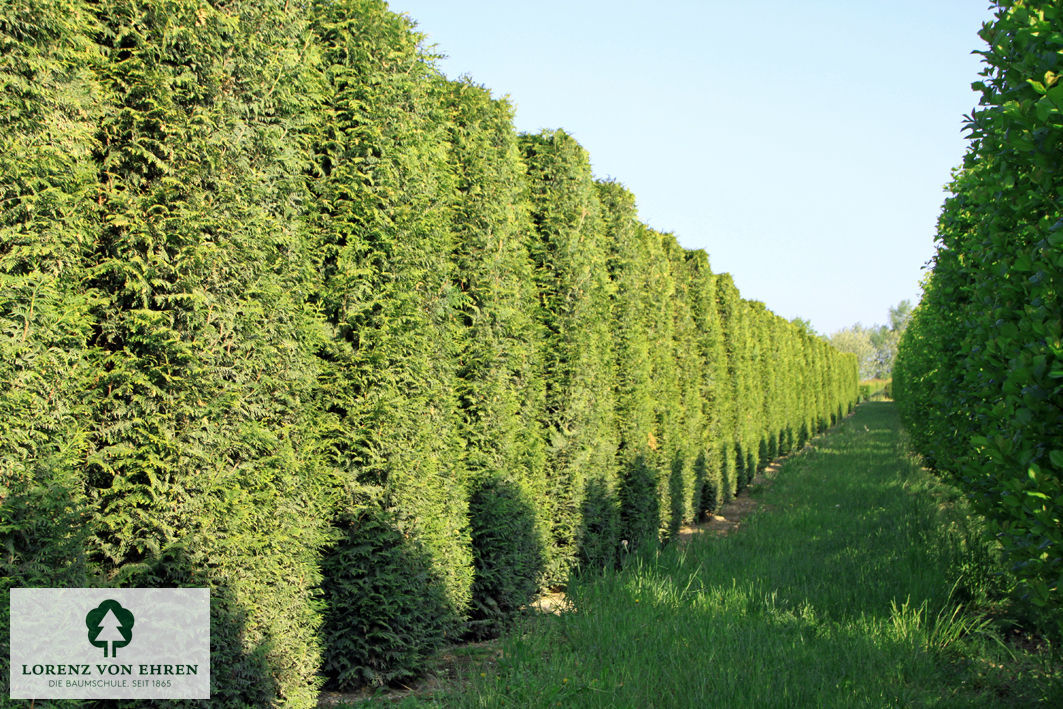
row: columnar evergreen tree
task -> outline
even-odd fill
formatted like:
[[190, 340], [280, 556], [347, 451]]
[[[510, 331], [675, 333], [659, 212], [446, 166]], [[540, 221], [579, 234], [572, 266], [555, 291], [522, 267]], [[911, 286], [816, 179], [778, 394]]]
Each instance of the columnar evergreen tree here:
[[779, 344], [771, 338], [771, 319], [774, 317], [760, 301], [750, 301], [750, 306], [755, 328], [756, 377], [758, 382], [760, 428], [757, 445], [757, 469], [761, 470], [775, 457], [777, 450], [775, 417], [778, 409], [776, 398], [774, 370], [775, 356]]
[[814, 381], [809, 365], [809, 344], [813, 336], [802, 329], [796, 333], [796, 350], [794, 355], [795, 369], [799, 372], [798, 387], [796, 398], [795, 423], [795, 444], [798, 449], [803, 448], [806, 444], [813, 431], [812, 412], [814, 397], [811, 391]]
[[802, 400], [806, 385], [806, 373], [802, 365], [801, 356], [802, 331], [780, 318], [780, 326], [784, 331], [787, 345], [785, 359], [783, 364], [786, 387], [786, 405], [787, 412], [784, 453], [793, 452], [799, 443], [799, 436], [804, 420], [802, 409]]
[[670, 447], [670, 471], [669, 484], [671, 513], [667, 530], [668, 538], [674, 538], [683, 524], [694, 521], [700, 491], [696, 491], [696, 466], [698, 455], [702, 452], [700, 443], [705, 423], [701, 400], [701, 372], [705, 364], [699, 346], [693, 303], [693, 289], [697, 284], [692, 278], [687, 262], [687, 253], [672, 236], [666, 238], [666, 251], [675, 288], [674, 325], [674, 346], [679, 407], [679, 416]]
[[694, 508], [695, 517], [700, 520], [717, 511], [723, 500], [723, 471], [725, 448], [723, 429], [730, 413], [733, 402], [730, 397], [731, 389], [727, 377], [727, 360], [723, 333], [716, 301], [716, 278], [711, 272], [707, 255], [701, 250], [687, 252], [687, 266], [689, 271], [692, 313], [699, 364], [698, 371], [699, 384], [700, 428], [695, 445], [694, 472], [695, 485]]
[[535, 232], [529, 249], [535, 269], [535, 283], [540, 301], [539, 316], [546, 335], [543, 349], [546, 395], [544, 426], [548, 442], [547, 455], [549, 515], [552, 527], [552, 552], [548, 564], [548, 583], [562, 583], [578, 558], [583, 521], [582, 512], [588, 487], [609, 489], [615, 470], [617, 438], [613, 395], [615, 368], [610, 328], [612, 289], [608, 276], [608, 247], [604, 238], [604, 225], [587, 154], [567, 133], [559, 132], [521, 136], [521, 147], [527, 166]]
[[322, 351], [321, 400], [329, 419], [324, 441], [339, 493], [334, 522], [340, 538], [325, 557], [326, 647], [325, 673], [338, 686], [388, 682], [410, 675], [444, 639], [457, 634], [470, 600], [473, 566], [468, 516], [468, 484], [461, 448], [457, 369], [465, 298], [456, 282], [451, 206], [456, 199], [457, 179], [450, 166], [449, 91], [420, 47], [407, 19], [391, 13], [379, 0], [321, 1], [313, 5], [313, 28], [327, 67], [326, 118], [319, 137], [318, 158], [321, 175], [315, 186], [321, 306], [332, 334]]
[[724, 344], [724, 352], [727, 360], [725, 403], [721, 408], [721, 426], [723, 502], [731, 501], [737, 492], [740, 478], [744, 475], [745, 457], [742, 448], [742, 394], [744, 390], [741, 382], [742, 372], [742, 353], [740, 297], [729, 274], [720, 274], [716, 279], [716, 298]]
[[[767, 310], [766, 341], [768, 345], [768, 376], [770, 380], [770, 398], [767, 405], [766, 414], [770, 420], [768, 447], [770, 459], [785, 453], [785, 432], [787, 424], [788, 408], [786, 400], [787, 388], [786, 378], [793, 375], [787, 367], [788, 341], [787, 322]], [[761, 461], [763, 465], [770, 461]]]
[[738, 489], [742, 490], [751, 482], [757, 469], [763, 410], [762, 398], [763, 394], [760, 384], [758, 366], [760, 355], [760, 344], [757, 339], [755, 315], [749, 301], [739, 299], [736, 307], [735, 332], [738, 356], [737, 385], [739, 460], [735, 461], [739, 470]]
[[599, 200], [602, 206], [606, 237], [610, 248], [608, 265], [613, 283], [613, 339], [616, 362], [615, 398], [618, 445], [617, 457], [618, 489], [603, 488], [597, 492], [602, 516], [619, 514], [613, 540], [601, 537], [595, 560], [585, 552], [586, 562], [595, 566], [610, 565], [615, 561], [616, 543], [623, 538], [629, 550], [656, 541], [661, 517], [660, 502], [657, 492], [657, 449], [654, 384], [650, 319], [655, 316], [649, 299], [652, 232], [637, 219], [634, 196], [616, 182], [601, 182], [597, 184]]
[[84, 289], [85, 257], [98, 233], [93, 213], [96, 193], [95, 129], [105, 98], [92, 70], [101, 58], [91, 38], [95, 20], [90, 8], [80, 1], [7, 3], [0, 11], [0, 187], [0, 537], [4, 550], [0, 562], [0, 696], [7, 694], [9, 647], [7, 589], [14, 587], [53, 587], [94, 585], [94, 569], [85, 552], [92, 529], [84, 488], [83, 458], [88, 436], [86, 391], [92, 366], [86, 347], [93, 325], [93, 295]]
[[678, 307], [677, 286], [668, 248], [672, 236], [651, 230], [652, 259], [650, 264], [648, 297], [651, 312], [649, 334], [653, 345], [650, 351], [653, 373], [656, 424], [654, 432], [655, 448], [651, 466], [656, 474], [657, 495], [660, 502], [661, 516], [654, 544], [679, 528], [677, 517], [681, 517], [683, 509], [681, 471], [682, 461], [676, 459], [681, 453], [680, 429], [682, 418], [682, 405], [677, 356], [676, 323]]
[[814, 411], [815, 429], [817, 433], [825, 430], [829, 424], [830, 401], [829, 388], [829, 380], [826, 369], [826, 345], [818, 340], [813, 340], [812, 363], [815, 380], [815, 407]]
[[97, 77], [110, 103], [99, 124], [98, 239], [93, 243], [91, 285], [99, 296], [90, 354], [96, 367], [89, 393], [93, 426], [86, 462], [88, 497], [94, 509], [95, 542], [91, 551], [111, 585], [209, 585], [212, 589], [212, 663], [227, 670], [212, 674], [212, 694], [227, 702], [312, 704], [318, 663], [317, 554], [323, 541], [319, 510], [322, 488], [310, 436], [315, 423], [310, 401], [315, 369], [312, 356], [316, 331], [306, 307], [310, 273], [300, 211], [307, 160], [304, 120], [316, 113], [315, 55], [305, 51], [305, 26], [297, 13], [281, 2], [234, 3], [221, 7], [108, 0], [96, 5], [102, 54]]
[[[470, 518], [475, 571], [472, 601], [473, 626], [478, 636], [495, 633], [523, 606], [531, 602], [540, 586], [550, 522], [544, 515], [547, 492], [544, 443], [541, 426], [545, 394], [540, 352], [542, 333], [536, 314], [536, 295], [527, 243], [531, 230], [523, 164], [512, 125], [512, 110], [506, 102], [493, 100], [486, 90], [461, 80], [450, 84], [452, 169], [458, 180], [453, 219], [456, 278], [463, 298], [459, 301], [463, 320], [457, 384], [462, 416], [461, 432], [471, 496]], [[594, 536], [609, 536], [607, 529], [596, 529]]]

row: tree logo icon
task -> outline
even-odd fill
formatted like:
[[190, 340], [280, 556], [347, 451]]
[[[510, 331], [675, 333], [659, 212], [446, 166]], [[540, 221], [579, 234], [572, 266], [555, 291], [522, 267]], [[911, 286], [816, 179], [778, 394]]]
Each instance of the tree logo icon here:
[[117, 648], [124, 647], [131, 642], [134, 623], [134, 615], [115, 600], [109, 599], [104, 601], [97, 607], [89, 611], [85, 619], [88, 630], [88, 640], [94, 646], [103, 648], [105, 657], [115, 657]]

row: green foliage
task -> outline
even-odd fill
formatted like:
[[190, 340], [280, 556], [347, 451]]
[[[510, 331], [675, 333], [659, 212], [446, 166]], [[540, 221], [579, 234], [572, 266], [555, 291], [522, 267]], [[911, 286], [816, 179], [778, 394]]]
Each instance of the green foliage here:
[[996, 18], [979, 32], [987, 44], [981, 80], [973, 85], [983, 96], [968, 122], [972, 144], [954, 181], [938, 225], [939, 246], [923, 297], [902, 340], [893, 388], [916, 447], [933, 467], [955, 477], [994, 526], [1020, 583], [1019, 594], [1054, 633], [1063, 633], [1063, 529], [1059, 520], [1063, 509], [1063, 325], [1060, 286], [1063, 281], [1063, 241], [1059, 209], [1063, 168], [1063, 89], [1058, 78], [1063, 12], [1056, 2], [1002, 0], [996, 3]]
[[[655, 394], [652, 323], [656, 313], [651, 297], [654, 233], [637, 220], [634, 195], [615, 182], [599, 182], [596, 187], [602, 207], [609, 250], [608, 268], [613, 284], [613, 337], [616, 379], [614, 392], [618, 433], [617, 467], [618, 497], [603, 486], [602, 500], [616, 499], [619, 524], [608, 559], [609, 567], [615, 559], [618, 543], [637, 546], [649, 540], [656, 541], [660, 521], [657, 482], [660, 477], [657, 454], [660, 447]], [[592, 565], [599, 569], [604, 558]]]
[[830, 344], [840, 351], [854, 354], [858, 360], [860, 377], [864, 379], [868, 379], [878, 376], [877, 349], [873, 341], [878, 331], [874, 328], [867, 328], [858, 323], [833, 333], [830, 338]]
[[659, 500], [660, 528], [656, 537], [666, 540], [677, 531], [683, 510], [682, 485], [681, 433], [679, 429], [683, 415], [677, 356], [676, 314], [679, 308], [679, 285], [673, 272], [669, 251], [671, 236], [650, 230], [651, 260], [649, 267], [649, 288], [647, 292], [650, 310], [649, 330], [655, 416], [656, 425], [654, 429], [655, 446], [646, 459], [647, 466], [656, 472], [657, 496]]
[[661, 520], [661, 498], [659, 490], [659, 472], [642, 458], [637, 457], [621, 471], [621, 475], [618, 492], [620, 511], [620, 526], [622, 537], [622, 553], [634, 552], [638, 550], [655, 549], [659, 541], [659, 531]]
[[100, 234], [92, 246], [90, 284], [100, 298], [90, 345], [95, 369], [88, 395], [93, 428], [85, 461], [95, 535], [90, 552], [111, 585], [206, 585], [212, 588], [212, 663], [229, 671], [212, 674], [212, 694], [222, 702], [310, 704], [314, 699], [318, 665], [317, 552], [324, 540], [321, 510], [322, 483], [313, 449], [314, 412], [309, 408], [316, 370], [312, 355], [318, 330], [305, 304], [311, 284], [304, 232], [302, 172], [309, 166], [304, 121], [316, 113], [315, 53], [304, 52], [305, 24], [301, 15], [281, 2], [233, 3], [222, 8], [176, 3], [133, 3], [116, 0], [97, 4], [101, 58], [97, 72], [109, 106], [99, 121], [97, 215]]
[[96, 188], [95, 127], [102, 109], [101, 90], [92, 70], [101, 57], [90, 39], [95, 26], [91, 10], [82, 2], [28, 2], [6, 2], [0, 9], [0, 189], [0, 608], [0, 695], [7, 696], [9, 649], [8, 590], [13, 587], [94, 586], [96, 570], [86, 551], [92, 531], [82, 462], [89, 433], [85, 392], [91, 380], [92, 359], [86, 345], [94, 324], [95, 296], [84, 288], [86, 256], [96, 235], [92, 209]]
[[701, 250], [687, 253], [687, 265], [690, 281], [691, 313], [693, 318], [695, 363], [698, 380], [698, 392], [694, 403], [689, 405], [688, 415], [693, 415], [697, 421], [691, 442], [694, 466], [693, 518], [700, 520], [716, 512], [723, 503], [726, 447], [722, 434], [726, 416], [732, 403], [730, 399], [723, 331], [716, 302], [716, 278], [711, 272], [707, 255]]
[[739, 427], [740, 395], [743, 391], [740, 380], [741, 364], [741, 343], [739, 339], [738, 312], [740, 300], [738, 292], [729, 274], [721, 274], [716, 281], [716, 303], [721, 330], [723, 334], [723, 347], [726, 364], [724, 383], [725, 390], [721, 398], [719, 431], [722, 448], [721, 456], [725, 462], [722, 469], [723, 502], [731, 501], [736, 493], [744, 465], [744, 457], [739, 451], [742, 444]]
[[538, 588], [543, 572], [549, 521], [545, 514], [546, 460], [541, 424], [544, 415], [545, 385], [540, 358], [542, 334], [536, 315], [532, 267], [526, 243], [531, 227], [522, 163], [508, 103], [492, 100], [487, 91], [462, 81], [448, 84], [453, 114], [450, 130], [452, 170], [456, 176], [457, 198], [453, 206], [454, 255], [457, 284], [461, 291], [460, 312], [465, 327], [459, 336], [457, 381], [465, 464], [473, 491], [469, 510], [475, 575], [471, 593], [474, 631], [479, 638], [499, 631]]
[[469, 509], [476, 576], [473, 585], [473, 607], [469, 624], [472, 636], [479, 638], [496, 635], [505, 628], [520, 609], [533, 601], [538, 589], [544, 561], [544, 547], [535, 507], [518, 485], [499, 481], [484, 481], [471, 496]]
[[900, 339], [910, 320], [913, 308], [909, 300], [902, 300], [898, 305], [889, 309], [889, 324], [865, 327], [859, 323], [836, 332], [830, 336], [830, 343], [840, 351], [852, 353], [857, 356], [859, 364], [859, 374], [862, 379], [889, 379], [891, 375]]
[[363, 507], [355, 513], [342, 515], [335, 523], [341, 532], [334, 546], [324, 553], [322, 567], [324, 578], [322, 589], [326, 608], [321, 637], [325, 648], [322, 669], [336, 688], [354, 688], [365, 685], [378, 686], [415, 676], [429, 655], [456, 632], [455, 617], [442, 580], [434, 571], [430, 554], [396, 526], [387, 513], [377, 508]]
[[868, 380], [860, 380], [858, 389], [860, 401], [865, 401], [871, 399], [889, 398], [891, 391], [891, 380], [873, 379]]
[[231, 2], [14, 0], [0, 9], [0, 367], [0, 515], [4, 586], [208, 586], [212, 596], [212, 696], [222, 706], [311, 706], [322, 681], [344, 688], [409, 679], [450, 638], [497, 634], [544, 587], [563, 585], [575, 569], [611, 570], [629, 551], [658, 548], [685, 524], [712, 513], [772, 457], [842, 410], [856, 395], [855, 371], [824, 342], [741, 297], [728, 276], [713, 275], [707, 258], [637, 220], [633, 196], [618, 184], [594, 181], [586, 152], [563, 131], [517, 136], [510, 106], [469, 81], [446, 81], [409, 22], [377, 0]]
[[580, 515], [587, 486], [593, 481], [606, 490], [614, 488], [617, 444], [614, 392], [615, 374], [613, 336], [611, 330], [612, 287], [608, 270], [608, 250], [600, 205], [586, 152], [564, 131], [521, 136], [521, 149], [526, 163], [534, 229], [529, 246], [539, 303], [538, 316], [544, 331], [543, 364], [546, 394], [543, 427], [547, 442], [548, 484], [546, 498], [551, 540], [546, 577], [547, 585], [563, 583], [578, 557], [583, 523]]
[[[316, 149], [321, 175], [314, 186], [320, 302], [331, 336], [323, 348], [319, 396], [326, 415], [323, 439], [338, 496], [335, 523], [344, 532], [324, 564], [334, 569], [349, 552], [348, 547], [392, 548], [393, 528], [426, 559], [431, 576], [442, 584], [447, 602], [441, 611], [436, 585], [407, 583], [410, 570], [399, 563], [340, 577], [349, 589], [336, 588], [329, 598], [329, 613], [338, 625], [329, 637], [339, 641], [363, 627], [359, 605], [343, 606], [368, 586], [374, 594], [407, 594], [385, 607], [404, 616], [381, 619], [382, 624], [403, 626], [403, 633], [371, 635], [372, 645], [352, 659], [350, 668], [333, 659], [331, 681], [343, 685], [359, 676], [379, 683], [410, 674], [442, 639], [462, 621], [470, 601], [474, 565], [469, 530], [467, 474], [462, 454], [458, 367], [462, 341], [464, 296], [455, 282], [452, 210], [458, 176], [452, 172], [447, 89], [420, 48], [407, 20], [388, 11], [382, 1], [316, 2], [312, 27], [327, 67], [326, 122], [321, 128]], [[386, 518], [387, 523], [344, 528], [343, 520], [366, 516]], [[343, 656], [346, 644], [328, 648], [329, 657]]]
[[687, 262], [687, 253], [671, 235], [667, 235], [664, 242], [672, 279], [675, 285], [673, 305], [673, 355], [675, 370], [675, 400], [676, 406], [672, 435], [665, 437], [665, 450], [670, 462], [669, 495], [670, 514], [666, 531], [666, 539], [675, 538], [682, 525], [694, 521], [697, 514], [697, 499], [700, 495], [694, 469], [697, 457], [703, 453], [702, 438], [706, 420], [701, 401], [702, 389], [701, 370], [706, 366], [701, 349], [693, 305], [695, 285], [702, 285], [694, 280]]

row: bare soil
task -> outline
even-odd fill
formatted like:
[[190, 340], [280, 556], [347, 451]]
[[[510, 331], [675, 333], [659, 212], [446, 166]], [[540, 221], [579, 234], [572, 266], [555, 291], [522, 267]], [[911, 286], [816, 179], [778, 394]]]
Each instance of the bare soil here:
[[[718, 512], [702, 523], [682, 527], [679, 531], [677, 540], [679, 544], [687, 543], [694, 535], [707, 532], [721, 536], [725, 536], [739, 529], [746, 518], [757, 509], [771, 509], [770, 505], [763, 504], [760, 500], [746, 493], [736, 497], [724, 505]], [[780, 458], [771, 463], [764, 471], [756, 475], [750, 485], [750, 490], [766, 488], [773, 482], [785, 458]]]
[[467, 643], [446, 647], [432, 660], [424, 675], [409, 683], [391, 687], [367, 687], [351, 692], [338, 692], [324, 691], [319, 695], [318, 707], [333, 707], [370, 702], [396, 702], [413, 695], [426, 699], [441, 693], [474, 669], [497, 661], [502, 652], [500, 639]]

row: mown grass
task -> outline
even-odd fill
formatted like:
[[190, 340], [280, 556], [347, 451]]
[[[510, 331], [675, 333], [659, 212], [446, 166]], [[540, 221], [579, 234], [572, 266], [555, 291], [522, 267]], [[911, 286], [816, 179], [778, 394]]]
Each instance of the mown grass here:
[[992, 550], [957, 494], [928, 474], [904, 450], [897, 419], [891, 402], [870, 402], [804, 452], [789, 459], [770, 486], [752, 489], [763, 504], [739, 531], [725, 537], [700, 534], [688, 544], [634, 559], [618, 572], [573, 580], [568, 591], [573, 611], [534, 618], [502, 642], [501, 656], [473, 667], [451, 688], [404, 700], [402, 704], [466, 707], [686, 707], [717, 705], [737, 707], [908, 707], [1063, 706], [1063, 684], [1056, 651], [1049, 647], [1021, 647], [1002, 639], [1007, 619]]

